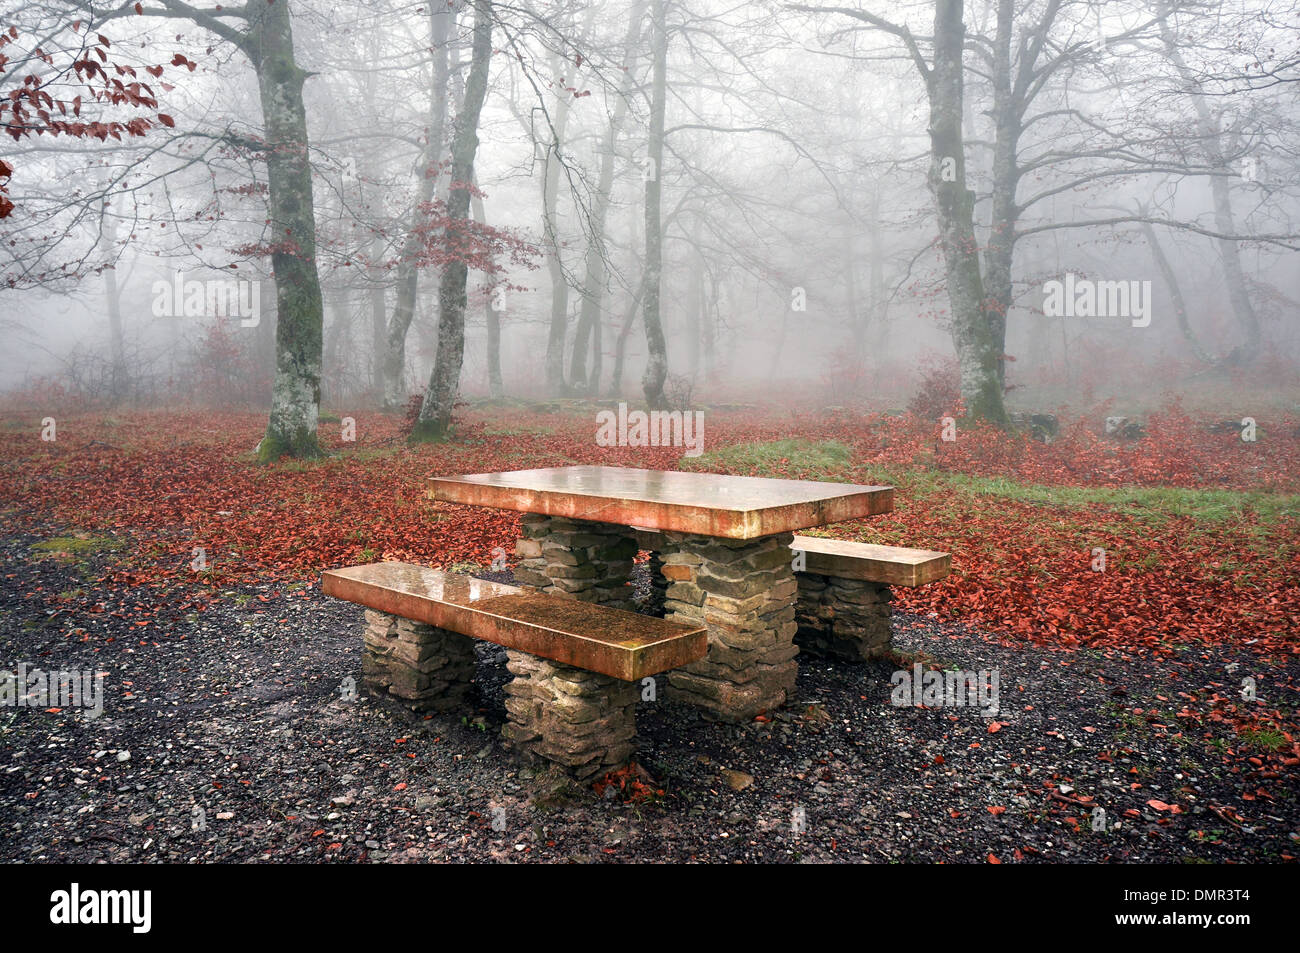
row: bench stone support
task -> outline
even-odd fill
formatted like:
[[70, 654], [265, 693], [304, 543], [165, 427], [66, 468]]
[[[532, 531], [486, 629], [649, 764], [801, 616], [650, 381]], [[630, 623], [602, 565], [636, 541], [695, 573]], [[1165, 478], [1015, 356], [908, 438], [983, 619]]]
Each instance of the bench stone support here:
[[518, 585], [530, 586], [549, 594], [634, 612], [633, 592], [629, 584], [638, 545], [630, 529], [610, 524], [525, 513], [521, 518], [522, 538], [516, 543], [516, 554], [520, 560], [514, 572], [514, 579]]
[[365, 686], [373, 694], [394, 696], [413, 710], [445, 712], [466, 706], [476, 669], [476, 657], [472, 639], [454, 632], [373, 610], [367, 609], [365, 615], [367, 624], [364, 634], [363, 677]]
[[796, 640], [802, 651], [856, 662], [881, 657], [889, 651], [891, 643], [891, 589], [884, 584], [805, 572], [797, 572], [798, 592], [797, 614], [798, 628]]
[[635, 706], [639, 696], [637, 684], [545, 659], [512, 649], [507, 651], [507, 668], [516, 677], [506, 685], [508, 720], [501, 733], [506, 744], [527, 761], [543, 761], [558, 765], [580, 781], [588, 781], [627, 765], [635, 750]]
[[701, 707], [710, 717], [733, 723], [747, 722], [762, 711], [775, 709], [793, 694], [796, 680], [795, 601], [797, 586], [791, 566], [790, 533], [742, 541], [665, 532], [663, 549], [659, 553], [666, 582], [664, 609], [666, 619], [707, 625], [709, 648], [706, 658], [668, 672], [665, 696]]

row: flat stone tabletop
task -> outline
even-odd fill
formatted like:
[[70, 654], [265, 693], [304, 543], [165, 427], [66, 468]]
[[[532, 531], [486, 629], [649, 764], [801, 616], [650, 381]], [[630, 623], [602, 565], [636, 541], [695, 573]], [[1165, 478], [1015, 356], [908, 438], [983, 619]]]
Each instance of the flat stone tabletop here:
[[699, 535], [745, 540], [889, 512], [893, 509], [893, 487], [586, 465], [430, 478], [429, 496], [435, 500]]

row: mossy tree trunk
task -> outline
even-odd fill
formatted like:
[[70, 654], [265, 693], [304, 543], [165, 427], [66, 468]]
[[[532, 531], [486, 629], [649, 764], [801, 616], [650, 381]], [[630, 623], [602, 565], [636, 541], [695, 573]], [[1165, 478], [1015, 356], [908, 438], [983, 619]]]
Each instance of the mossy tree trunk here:
[[961, 0], [939, 0], [936, 4], [933, 66], [927, 77], [930, 111], [931, 160], [928, 181], [936, 206], [950, 305], [951, 331], [959, 362], [961, 392], [967, 417], [989, 421], [1005, 429], [1010, 428], [1003, 402], [1002, 345], [987, 312], [974, 224], [975, 194], [967, 187], [962, 126], [963, 100], [963, 48], [965, 37]]
[[1013, 44], [1014, 0], [998, 0], [994, 57], [993, 86], [995, 137], [993, 160], [990, 231], [984, 257], [985, 322], [991, 349], [996, 351], [997, 400], [988, 419], [1007, 430], [1011, 426], [1003, 406], [1002, 396], [1006, 391], [1006, 339], [1007, 317], [1013, 298], [1012, 271], [1019, 214], [1016, 198], [1020, 175], [1018, 157], [1024, 90], [1018, 83], [1013, 90], [1011, 49]]
[[[900, 38], [927, 87], [931, 156], [928, 184], [935, 203], [950, 306], [950, 329], [960, 368], [960, 389], [968, 418], [991, 422], [1003, 429], [1011, 429], [1004, 404], [1005, 309], [1010, 299], [1010, 255], [1015, 236], [1009, 229], [995, 235], [990, 262], [996, 271], [990, 280], [995, 302], [988, 300], [974, 226], [975, 194], [967, 187], [963, 126], [964, 112], [963, 57], [966, 37], [962, 0], [935, 0], [933, 62], [924, 58], [920, 45], [929, 38], [915, 37], [908, 28], [859, 8], [792, 5], [794, 9], [841, 13]], [[1017, 170], [1014, 154], [1004, 151], [1018, 140], [1018, 115], [1004, 112], [999, 117], [998, 169], [1002, 177], [996, 183], [994, 233], [998, 233], [1000, 218], [1016, 215], [1014, 198]], [[1004, 106], [1009, 100], [1009, 46], [996, 54], [1001, 72], [994, 89]], [[1009, 43], [1013, 4], [999, 0], [999, 41]], [[1024, 89], [1017, 88], [1017, 95], [1023, 98]], [[1052, 0], [1052, 11], [1060, 5]]]
[[271, 462], [285, 455], [304, 459], [321, 456], [317, 435], [322, 357], [323, 303], [317, 270], [313, 193], [303, 87], [308, 74], [296, 64], [288, 2], [253, 5], [245, 48], [256, 70], [263, 116], [268, 172], [270, 230], [277, 305], [276, 360], [271, 409], [267, 429], [257, 451], [258, 462]]

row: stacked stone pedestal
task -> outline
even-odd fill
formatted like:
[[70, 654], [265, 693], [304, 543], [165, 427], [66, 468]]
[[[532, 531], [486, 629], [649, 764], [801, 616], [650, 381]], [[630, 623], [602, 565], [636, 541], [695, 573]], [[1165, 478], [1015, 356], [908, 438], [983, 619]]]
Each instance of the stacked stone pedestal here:
[[363, 682], [371, 694], [392, 696], [414, 710], [445, 712], [467, 705], [476, 669], [476, 658], [472, 639], [450, 631], [369, 609], [365, 613], [367, 625], [364, 635]]
[[554, 763], [582, 782], [626, 766], [635, 751], [635, 706], [639, 696], [636, 684], [509, 649], [507, 668], [516, 677], [506, 685], [508, 720], [502, 731], [504, 741], [526, 761]]
[[629, 611], [634, 611], [633, 594], [629, 582], [638, 546], [629, 529], [609, 524], [526, 513], [521, 518], [523, 537], [516, 543], [516, 554], [520, 560], [514, 572], [515, 582], [553, 595], [580, 600]]
[[800, 571], [798, 575], [797, 632], [796, 640], [802, 651], [852, 661], [863, 661], [883, 656], [889, 651], [891, 643], [891, 589], [883, 584]]
[[757, 713], [778, 708], [794, 690], [797, 672], [795, 637], [795, 599], [797, 590], [789, 550], [793, 535], [788, 533], [746, 541], [695, 536], [666, 532], [660, 557], [667, 584], [664, 607], [665, 619], [707, 624], [710, 653], [703, 659], [667, 673], [667, 697], [699, 706], [711, 717], [734, 723], [750, 721]]

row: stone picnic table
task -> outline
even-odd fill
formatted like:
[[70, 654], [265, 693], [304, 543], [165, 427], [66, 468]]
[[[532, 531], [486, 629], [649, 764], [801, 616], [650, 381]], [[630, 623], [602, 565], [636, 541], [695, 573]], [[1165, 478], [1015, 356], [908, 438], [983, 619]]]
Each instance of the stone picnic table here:
[[893, 487], [586, 465], [430, 478], [429, 497], [441, 501], [523, 512], [515, 581], [548, 593], [620, 609], [635, 610], [630, 579], [637, 551], [650, 550], [656, 613], [670, 620], [706, 624], [709, 648], [707, 657], [668, 672], [665, 696], [694, 704], [718, 719], [740, 723], [780, 706], [793, 691], [796, 678], [796, 584], [790, 547], [798, 530], [892, 511]]

